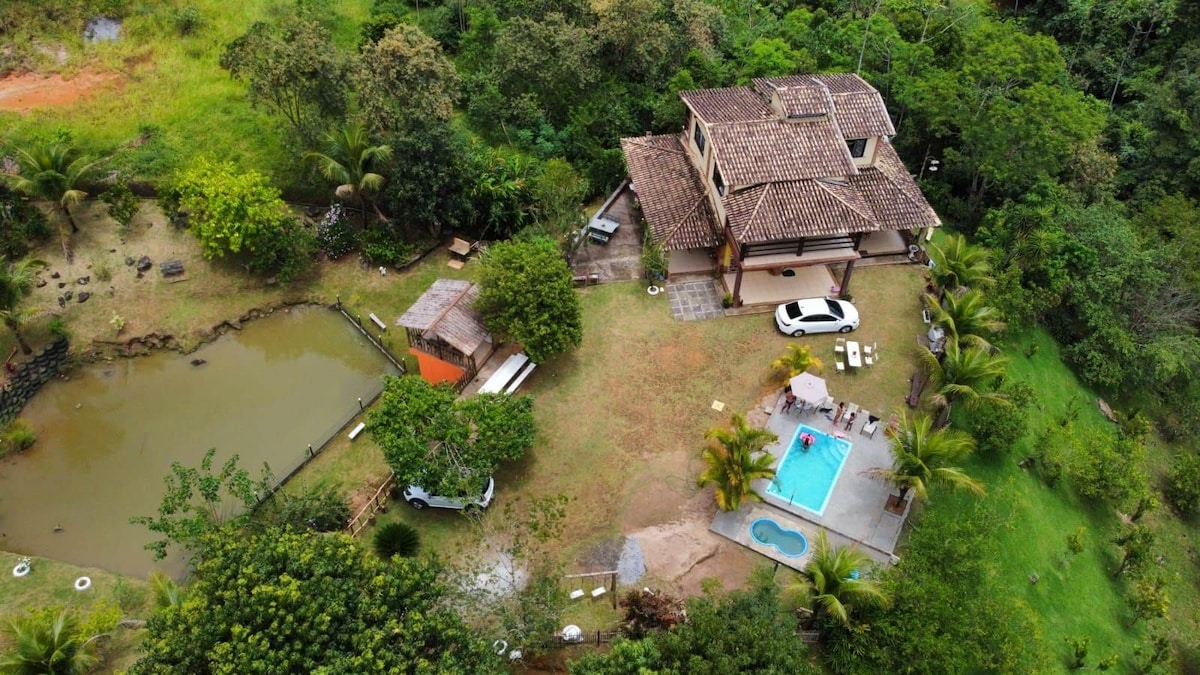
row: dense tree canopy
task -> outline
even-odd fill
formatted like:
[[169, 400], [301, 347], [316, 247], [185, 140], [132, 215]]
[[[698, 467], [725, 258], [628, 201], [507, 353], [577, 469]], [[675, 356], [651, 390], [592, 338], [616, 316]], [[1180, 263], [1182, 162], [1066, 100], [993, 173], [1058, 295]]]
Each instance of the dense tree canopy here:
[[688, 621], [665, 632], [653, 634], [641, 640], [617, 642], [609, 652], [589, 655], [572, 664], [570, 672], [576, 675], [635, 675], [643, 673], [687, 673], [691, 675], [723, 675], [729, 673], [755, 673], [779, 675], [798, 675], [822, 672], [810, 661], [803, 642], [796, 638], [796, 622], [781, 606], [779, 587], [761, 569], [752, 580], [749, 589], [723, 593], [711, 586], [703, 596], [692, 598], [687, 604]]
[[348, 72], [348, 59], [334, 47], [329, 32], [316, 21], [305, 17], [288, 15], [277, 23], [257, 22], [242, 36], [229, 43], [221, 54], [220, 65], [236, 79], [247, 82], [250, 101], [282, 116], [303, 141], [312, 139], [327, 122], [345, 114], [347, 99], [344, 81]]
[[447, 589], [438, 568], [431, 563], [401, 558], [386, 562], [364, 552], [357, 542], [345, 535], [269, 531], [258, 535], [215, 534], [203, 540], [201, 562], [182, 602], [159, 610], [148, 622], [148, 634], [142, 645], [145, 654], [134, 666], [131, 673], [348, 673], [352, 672], [493, 673], [499, 666], [488, 649], [443, 602]]
[[382, 396], [369, 414], [368, 429], [381, 448], [400, 485], [419, 485], [434, 495], [478, 494], [501, 462], [518, 459], [531, 448], [536, 432], [531, 400], [526, 397], [485, 394], [459, 400], [456, 391], [447, 384], [435, 386], [416, 376], [386, 377]]
[[253, 171], [239, 172], [232, 162], [219, 162], [201, 156], [174, 177], [165, 197], [174, 206], [188, 215], [189, 226], [199, 239], [207, 258], [222, 257], [228, 253], [252, 252], [267, 238], [275, 236], [285, 216], [286, 207], [277, 188], [273, 187], [265, 176]]
[[490, 247], [484, 254], [480, 276], [480, 293], [475, 305], [489, 329], [521, 345], [534, 363], [543, 363], [554, 356], [579, 346], [582, 339], [582, 320], [579, 299], [573, 285], [571, 271], [554, 241], [543, 237], [502, 243]]

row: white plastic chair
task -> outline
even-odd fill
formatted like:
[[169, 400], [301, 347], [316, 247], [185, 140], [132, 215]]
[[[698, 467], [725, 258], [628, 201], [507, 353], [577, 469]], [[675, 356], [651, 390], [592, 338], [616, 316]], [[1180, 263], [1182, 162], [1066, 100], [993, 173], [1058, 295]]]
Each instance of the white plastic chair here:
[[846, 348], [846, 338], [842, 337], [837, 337], [835, 341], [835, 345], [834, 349], [835, 353], [844, 353]]
[[837, 373], [843, 373], [844, 375], [845, 369], [845, 364], [840, 361], [836, 361], [835, 364]]
[[868, 367], [873, 366], [874, 362], [873, 358], [868, 355], [863, 358], [864, 365]]
[[877, 343], [873, 343], [870, 345], [865, 345], [864, 343], [863, 349], [864, 355], [869, 356], [875, 354], [877, 351]]

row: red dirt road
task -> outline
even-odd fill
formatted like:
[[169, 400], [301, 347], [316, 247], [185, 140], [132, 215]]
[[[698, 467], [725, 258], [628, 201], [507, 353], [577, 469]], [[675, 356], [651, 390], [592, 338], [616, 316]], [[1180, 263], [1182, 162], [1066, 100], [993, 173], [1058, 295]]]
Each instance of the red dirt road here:
[[120, 81], [120, 76], [114, 73], [84, 72], [65, 80], [61, 75], [44, 76], [32, 73], [13, 75], [0, 79], [0, 111], [12, 111], [26, 113], [38, 108], [70, 105], [93, 92]]

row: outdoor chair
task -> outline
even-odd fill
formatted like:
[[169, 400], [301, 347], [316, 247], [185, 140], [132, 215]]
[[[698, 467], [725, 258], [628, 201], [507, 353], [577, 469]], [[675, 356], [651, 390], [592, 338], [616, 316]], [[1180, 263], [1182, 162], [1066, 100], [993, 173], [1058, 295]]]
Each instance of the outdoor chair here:
[[875, 362], [871, 355], [867, 355], [863, 357], [864, 365], [868, 367], [873, 366]]
[[873, 343], [870, 345], [863, 345], [863, 351], [864, 355], [869, 356], [876, 354], [877, 350], [877, 343]]
[[832, 396], [827, 396], [814, 406], [815, 411], [823, 413], [832, 411], [834, 406], [834, 400]]
[[836, 371], [839, 373], [845, 373], [845, 364], [840, 361], [835, 361]]
[[866, 435], [870, 438], [872, 438], [877, 430], [879, 422], [879, 418], [873, 417], [868, 415], [868, 423], [864, 425], [860, 431], [860, 435]]
[[842, 337], [837, 337], [835, 341], [835, 345], [834, 349], [835, 353], [844, 353], [846, 349], [846, 338]]

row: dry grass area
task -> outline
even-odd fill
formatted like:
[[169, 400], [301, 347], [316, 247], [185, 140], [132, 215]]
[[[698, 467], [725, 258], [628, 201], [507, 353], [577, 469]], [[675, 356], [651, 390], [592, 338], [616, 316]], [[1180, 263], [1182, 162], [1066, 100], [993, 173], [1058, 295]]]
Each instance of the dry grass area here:
[[[437, 250], [409, 273], [383, 275], [361, 263], [356, 255], [318, 264], [307, 277], [285, 285], [269, 285], [263, 277], [248, 275], [236, 258], [205, 260], [193, 235], [169, 224], [153, 202], [145, 201], [126, 234], [107, 215], [105, 203], [90, 200], [72, 210], [82, 230], [71, 237], [75, 261], [68, 263], [57, 235], [32, 254], [51, 265], [41, 276], [48, 284], [35, 290], [27, 306], [44, 314], [27, 328], [33, 344], [46, 341], [50, 315], [61, 315], [71, 332], [74, 352], [108, 348], [116, 343], [151, 334], [173, 336], [183, 348], [192, 348], [208, 337], [215, 326], [246, 314], [250, 310], [288, 302], [309, 301], [331, 304], [340, 296], [350, 312], [366, 316], [373, 311], [390, 325], [433, 279], [442, 276], [460, 278], [474, 273], [472, 265], [459, 272], [445, 266], [446, 251]], [[169, 259], [179, 259], [187, 270], [181, 278], [162, 278], [158, 265]], [[140, 278], [125, 259], [148, 256], [155, 265]], [[402, 331], [391, 336], [393, 352], [401, 355], [407, 349]], [[0, 349], [6, 355], [15, 343], [6, 331], [0, 337]], [[114, 313], [125, 319], [124, 329], [118, 334], [110, 322]], [[69, 290], [75, 295], [61, 308], [56, 299]], [[77, 301], [81, 291], [93, 294], [84, 304]], [[52, 225], [59, 223], [59, 213], [49, 213]], [[76, 282], [84, 276], [91, 277], [85, 286]]]
[[[706, 429], [728, 423], [730, 412], [750, 410], [781, 390], [768, 365], [795, 339], [778, 334], [768, 314], [695, 322], [673, 321], [663, 297], [649, 297], [636, 282], [591, 287], [583, 291], [584, 341], [580, 349], [538, 369], [525, 391], [536, 399], [535, 411], [541, 432], [534, 449], [522, 460], [498, 473], [498, 502], [486, 517], [499, 518], [503, 503], [523, 495], [567, 494], [573, 498], [559, 555], [572, 571], [586, 567], [596, 546], [647, 528], [656, 528], [646, 540], [668, 542], [658, 551], [646, 550], [652, 581], [667, 584], [685, 593], [696, 593], [703, 576], [716, 576], [729, 585], [739, 584], [761, 559], [732, 544], [720, 543], [705, 531], [714, 509], [710, 494], [695, 487]], [[829, 388], [834, 397], [885, 413], [902, 405], [915, 364], [916, 336], [922, 329], [918, 296], [923, 281], [912, 267], [868, 267], [856, 272], [855, 300], [865, 320], [855, 338], [877, 342], [884, 358], [876, 367], [843, 376], [832, 373], [834, 335], [803, 337], [826, 362]], [[327, 481], [358, 491], [385, 472], [382, 454], [368, 437], [328, 449], [300, 478], [298, 485]], [[449, 556], [471, 544], [474, 534], [455, 513], [415, 512], [399, 503], [379, 521], [404, 520], [421, 531], [426, 546]], [[727, 404], [724, 413], [711, 409], [714, 399]], [[701, 545], [711, 548], [699, 553], [679, 550]], [[656, 568], [653, 557], [669, 558]]]

